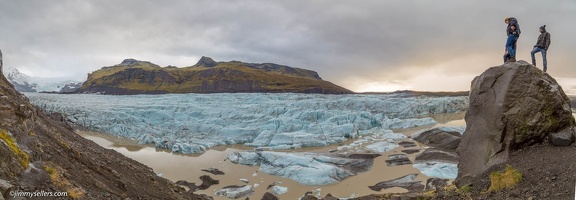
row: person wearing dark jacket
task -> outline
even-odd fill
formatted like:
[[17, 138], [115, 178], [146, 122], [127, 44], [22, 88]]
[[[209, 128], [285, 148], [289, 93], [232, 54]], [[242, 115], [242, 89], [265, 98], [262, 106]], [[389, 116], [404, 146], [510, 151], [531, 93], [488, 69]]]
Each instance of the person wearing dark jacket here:
[[506, 43], [505, 48], [506, 46], [506, 52], [504, 56], [504, 61], [507, 62], [515, 62], [516, 60], [516, 44], [521, 32], [520, 27], [516, 18], [512, 17], [509, 17], [505, 18], [505, 23], [508, 24], [506, 31], [508, 37]]
[[541, 52], [543, 60], [543, 71], [546, 72], [547, 68], [547, 63], [546, 54], [549, 46], [551, 42], [550, 38], [550, 34], [546, 31], [546, 25], [544, 25], [539, 28], [539, 30], [541, 34], [539, 36], [536, 44], [531, 52], [532, 63], [535, 67], [536, 66], [535, 53], [540, 52]]

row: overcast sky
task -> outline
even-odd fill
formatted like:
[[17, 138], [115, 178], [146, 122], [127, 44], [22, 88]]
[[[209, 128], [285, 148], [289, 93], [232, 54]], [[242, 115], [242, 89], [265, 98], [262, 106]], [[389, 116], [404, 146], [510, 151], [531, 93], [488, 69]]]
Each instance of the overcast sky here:
[[[530, 53], [539, 35], [538, 28], [546, 23], [552, 42], [548, 54], [548, 72], [560, 81], [565, 90], [576, 89], [576, 66], [576, 0], [543, 1], [539, 0], [512, 1], [508, 0], [480, 0], [474, 1], [452, 0], [257, 0], [172, 0], [168, 1], [120, 0], [58, 0], [54, 1], [36, 0], [1, 0], [0, 5], [0, 48], [3, 52], [5, 67], [12, 67], [32, 76], [85, 78], [86, 74], [102, 67], [118, 64], [127, 57], [148, 61], [164, 66], [171, 65], [183, 67], [195, 64], [202, 55], [218, 61], [236, 60], [255, 63], [269, 62], [317, 71], [322, 78], [357, 92], [406, 89], [428, 91], [456, 91], [469, 90], [471, 80], [488, 68], [501, 64], [506, 39], [504, 18], [508, 16], [517, 17], [522, 31], [518, 46], [517, 60], [530, 60]], [[537, 60], [540, 68], [542, 59], [538, 53]]]

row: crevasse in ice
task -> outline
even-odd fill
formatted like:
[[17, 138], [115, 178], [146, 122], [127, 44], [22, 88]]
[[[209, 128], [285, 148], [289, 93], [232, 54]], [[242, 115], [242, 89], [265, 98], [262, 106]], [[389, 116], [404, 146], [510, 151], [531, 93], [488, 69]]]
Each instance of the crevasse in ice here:
[[213, 146], [231, 144], [242, 144], [255, 147], [269, 147], [273, 149], [294, 148], [313, 146], [323, 146], [338, 143], [362, 134], [369, 134], [391, 129], [405, 128], [436, 124], [434, 120], [425, 116], [431, 114], [462, 112], [468, 107], [468, 97], [400, 97], [393, 95], [366, 95], [362, 94], [344, 95], [300, 94], [287, 93], [277, 94], [247, 93], [142, 95], [120, 96], [81, 94], [66, 95], [26, 93], [32, 103], [49, 112], [59, 112], [65, 114], [70, 121], [88, 130], [99, 131], [134, 139], [143, 144], [153, 144], [157, 147], [187, 154], [200, 153]]

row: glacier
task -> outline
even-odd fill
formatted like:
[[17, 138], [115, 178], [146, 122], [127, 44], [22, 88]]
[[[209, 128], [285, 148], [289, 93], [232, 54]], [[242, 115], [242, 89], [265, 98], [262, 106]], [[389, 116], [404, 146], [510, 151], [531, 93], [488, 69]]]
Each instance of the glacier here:
[[289, 178], [303, 185], [327, 185], [337, 183], [347, 177], [356, 175], [356, 174], [368, 171], [372, 167], [374, 159], [381, 155], [377, 154], [339, 154], [298, 152], [300, 153], [272, 152], [268, 151], [258, 152], [252, 152], [247, 151], [243, 152], [234, 152], [227, 155], [227, 158], [234, 163], [252, 166], [260, 165], [259, 171], [265, 173]]
[[186, 154], [201, 153], [212, 147], [220, 145], [239, 144], [264, 149], [290, 149], [315, 146], [324, 146], [343, 142], [350, 138], [354, 138], [365, 135], [382, 133], [392, 129], [401, 129], [436, 124], [434, 120], [427, 116], [433, 114], [464, 112], [468, 106], [468, 97], [429, 97], [425, 96], [411, 97], [404, 97], [393, 94], [367, 94], [333, 95], [281, 93], [277, 94], [256, 93], [185, 94], [115, 96], [88, 94], [72, 94], [66, 95], [52, 94], [24, 93], [33, 104], [48, 112], [58, 112], [64, 114], [69, 121], [83, 129], [108, 133], [121, 137], [132, 138], [143, 144], [154, 144], [156, 147]]

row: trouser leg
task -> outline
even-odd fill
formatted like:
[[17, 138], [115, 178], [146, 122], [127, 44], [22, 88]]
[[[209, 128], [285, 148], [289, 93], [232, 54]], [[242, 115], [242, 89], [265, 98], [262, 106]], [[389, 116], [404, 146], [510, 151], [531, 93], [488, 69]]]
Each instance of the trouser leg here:
[[545, 49], [542, 49], [541, 54], [542, 52], [543, 64], [543, 69], [545, 73], [547, 69], [547, 60], [546, 56], [547, 58], [547, 53]]

